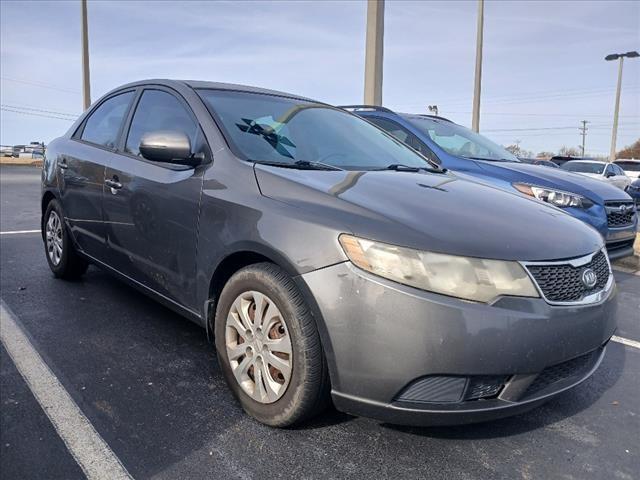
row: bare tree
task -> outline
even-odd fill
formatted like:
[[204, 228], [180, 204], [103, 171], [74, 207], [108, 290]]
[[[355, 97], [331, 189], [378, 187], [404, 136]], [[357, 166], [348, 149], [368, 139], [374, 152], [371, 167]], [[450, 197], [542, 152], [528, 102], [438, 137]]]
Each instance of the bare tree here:
[[580, 148], [563, 146], [558, 151], [558, 155], [563, 156], [580, 157], [581, 153], [580, 152]]

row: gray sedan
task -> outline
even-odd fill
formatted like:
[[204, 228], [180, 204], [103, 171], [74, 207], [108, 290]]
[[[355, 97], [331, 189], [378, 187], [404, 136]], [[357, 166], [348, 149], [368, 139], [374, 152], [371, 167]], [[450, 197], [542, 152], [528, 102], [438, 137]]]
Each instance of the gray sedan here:
[[323, 103], [281, 92], [217, 83], [149, 80], [119, 87], [96, 102], [66, 133], [48, 146], [42, 177], [42, 224], [46, 258], [56, 278], [80, 278], [91, 262], [205, 328], [215, 340], [218, 359], [229, 386], [246, 412], [267, 425], [282, 427], [304, 422], [332, 402], [339, 410], [392, 422], [418, 425], [466, 423], [496, 418], [527, 410], [585, 380], [597, 368], [615, 328], [615, 285], [602, 239], [596, 231], [554, 207], [457, 177], [357, 116]]

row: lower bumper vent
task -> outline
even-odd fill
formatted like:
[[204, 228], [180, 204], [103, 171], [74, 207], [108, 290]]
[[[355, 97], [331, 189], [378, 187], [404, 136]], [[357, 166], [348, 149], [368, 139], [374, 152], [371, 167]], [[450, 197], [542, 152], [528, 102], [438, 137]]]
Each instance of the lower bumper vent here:
[[466, 401], [492, 398], [496, 397], [500, 392], [509, 378], [508, 376], [479, 376], [465, 377], [443, 376], [428, 376], [417, 379], [411, 383], [396, 397], [396, 401], [411, 403], [454, 403]]

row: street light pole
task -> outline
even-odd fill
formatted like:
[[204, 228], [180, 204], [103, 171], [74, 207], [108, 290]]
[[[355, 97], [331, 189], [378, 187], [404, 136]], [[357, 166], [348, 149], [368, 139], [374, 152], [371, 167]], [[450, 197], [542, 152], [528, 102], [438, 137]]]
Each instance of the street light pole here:
[[622, 82], [623, 64], [624, 58], [638, 58], [640, 55], [637, 51], [630, 51], [630, 52], [619, 54], [610, 54], [605, 57], [605, 61], [611, 61], [619, 59], [618, 76], [616, 95], [615, 102], [614, 115], [612, 133], [611, 148], [609, 158], [609, 162], [613, 162], [615, 160], [616, 152], [616, 146], [618, 123], [620, 102]]
[[81, 0], [82, 35], [82, 59], [83, 81], [83, 108], [84, 110], [88, 109], [91, 103], [90, 86], [89, 57], [88, 34], [87, 5], [87, 0]]
[[368, 0], [367, 9], [367, 18], [366, 41], [365, 64], [364, 104], [382, 106], [383, 55], [384, 19], [384, 0]]
[[484, 0], [478, 0], [477, 36], [476, 49], [475, 76], [472, 120], [472, 130], [477, 133], [479, 132], [480, 102], [481, 88], [482, 64], [483, 36]]

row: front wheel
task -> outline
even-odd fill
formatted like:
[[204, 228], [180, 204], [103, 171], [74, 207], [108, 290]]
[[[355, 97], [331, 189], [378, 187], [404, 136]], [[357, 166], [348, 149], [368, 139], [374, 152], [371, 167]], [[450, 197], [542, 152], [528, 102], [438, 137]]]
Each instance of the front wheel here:
[[301, 295], [290, 277], [277, 266], [266, 262], [245, 267], [232, 276], [221, 293], [216, 310], [215, 331], [217, 355], [227, 383], [246, 412], [261, 422], [271, 426], [284, 427], [299, 423], [321, 412], [328, 405], [329, 391], [329, 381], [327, 367], [315, 322]]
[[48, 264], [54, 275], [59, 278], [70, 279], [74, 279], [78, 278], [84, 274], [88, 267], [87, 261], [80, 257], [73, 244], [64, 223], [64, 218], [60, 204], [57, 200], [51, 200], [46, 209], [43, 226], [44, 230], [44, 237], [45, 251]]

